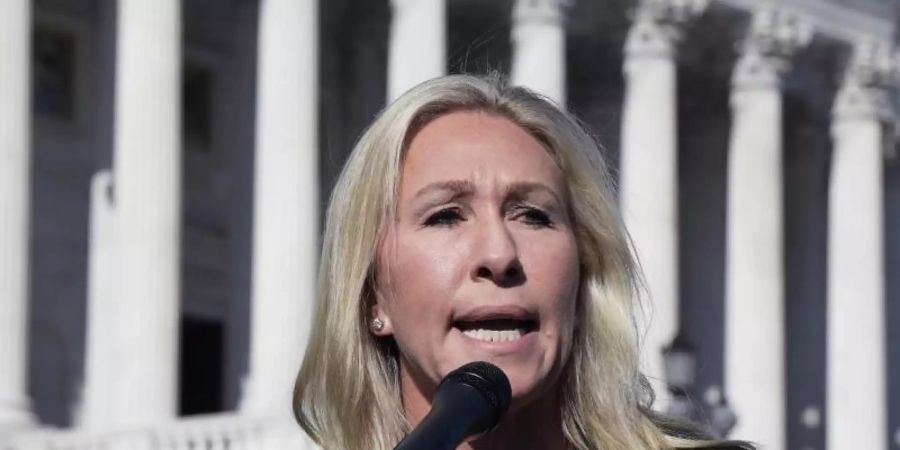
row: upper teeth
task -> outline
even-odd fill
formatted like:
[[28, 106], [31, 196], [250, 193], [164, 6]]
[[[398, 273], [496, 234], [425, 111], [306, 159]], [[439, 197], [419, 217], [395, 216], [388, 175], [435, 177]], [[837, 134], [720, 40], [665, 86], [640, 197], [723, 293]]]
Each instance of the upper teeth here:
[[476, 329], [471, 329], [463, 331], [464, 334], [468, 336], [479, 340], [491, 342], [503, 342], [516, 340], [524, 334], [524, 329], [500, 330]]

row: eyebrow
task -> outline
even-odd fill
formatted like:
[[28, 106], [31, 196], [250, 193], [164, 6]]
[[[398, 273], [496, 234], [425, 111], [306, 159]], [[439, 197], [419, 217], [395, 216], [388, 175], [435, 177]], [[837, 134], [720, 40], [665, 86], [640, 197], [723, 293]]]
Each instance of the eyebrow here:
[[565, 204], [557, 193], [551, 188], [544, 183], [536, 182], [516, 182], [507, 186], [506, 191], [506, 196], [516, 199], [522, 199], [532, 192], [542, 192], [551, 196], [561, 207]]
[[[470, 180], [447, 180], [430, 183], [418, 191], [413, 197], [413, 201], [437, 193], [445, 193], [450, 194], [447, 202], [468, 196], [475, 192], [475, 186]], [[536, 182], [515, 182], [505, 187], [504, 196], [517, 199], [521, 199], [533, 192], [542, 192], [548, 194], [560, 205], [565, 205], [559, 195], [551, 188], [544, 183]]]
[[455, 199], [463, 196], [470, 195], [475, 191], [474, 185], [471, 181], [465, 180], [448, 180], [444, 181], [434, 182], [427, 185], [418, 191], [413, 198], [414, 201], [426, 196], [444, 192], [452, 194], [451, 199]]

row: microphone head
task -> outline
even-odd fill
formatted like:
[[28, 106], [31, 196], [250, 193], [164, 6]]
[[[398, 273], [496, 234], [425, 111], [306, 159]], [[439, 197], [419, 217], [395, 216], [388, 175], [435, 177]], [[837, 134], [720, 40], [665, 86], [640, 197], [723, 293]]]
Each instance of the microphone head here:
[[492, 429], [497, 425], [511, 403], [511, 386], [508, 378], [500, 368], [490, 363], [482, 361], [476, 361], [464, 365], [447, 374], [438, 386], [438, 390], [447, 383], [464, 384], [473, 388], [481, 394], [490, 406], [492, 419], [485, 427], [485, 431]]

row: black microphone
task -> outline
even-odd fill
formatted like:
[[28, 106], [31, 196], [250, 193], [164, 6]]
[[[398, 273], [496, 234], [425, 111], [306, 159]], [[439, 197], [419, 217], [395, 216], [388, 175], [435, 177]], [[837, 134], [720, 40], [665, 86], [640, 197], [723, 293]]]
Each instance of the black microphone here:
[[432, 409], [413, 431], [396, 446], [393, 450], [453, 450], [466, 438], [484, 433], [494, 428], [508, 408], [511, 400], [511, 388], [507, 376], [496, 365], [479, 361], [464, 365], [445, 376], [438, 386], [432, 402]]

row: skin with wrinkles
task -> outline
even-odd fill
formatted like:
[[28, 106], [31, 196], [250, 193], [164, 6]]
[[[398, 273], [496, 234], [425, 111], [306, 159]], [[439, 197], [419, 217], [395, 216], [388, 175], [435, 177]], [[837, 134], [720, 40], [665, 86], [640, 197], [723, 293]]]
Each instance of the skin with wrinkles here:
[[[547, 424], [559, 423], [558, 390], [559, 376], [571, 353], [579, 278], [578, 252], [567, 201], [564, 175], [547, 152], [528, 132], [501, 116], [468, 111], [449, 113], [425, 125], [411, 141], [403, 166], [397, 209], [397, 220], [387, 228], [379, 250], [376, 283], [377, 301], [370, 314], [385, 321], [385, 326], [375, 334], [393, 337], [400, 352], [401, 390], [407, 417], [413, 426], [428, 412], [434, 389], [445, 374], [470, 361], [485, 360], [498, 365], [510, 378], [514, 403], [500, 428], [482, 440], [460, 448], [565, 448], [561, 432], [547, 431]], [[524, 335], [511, 341], [488, 342], [463, 334], [456, 324], [506, 318], [534, 324]]]

